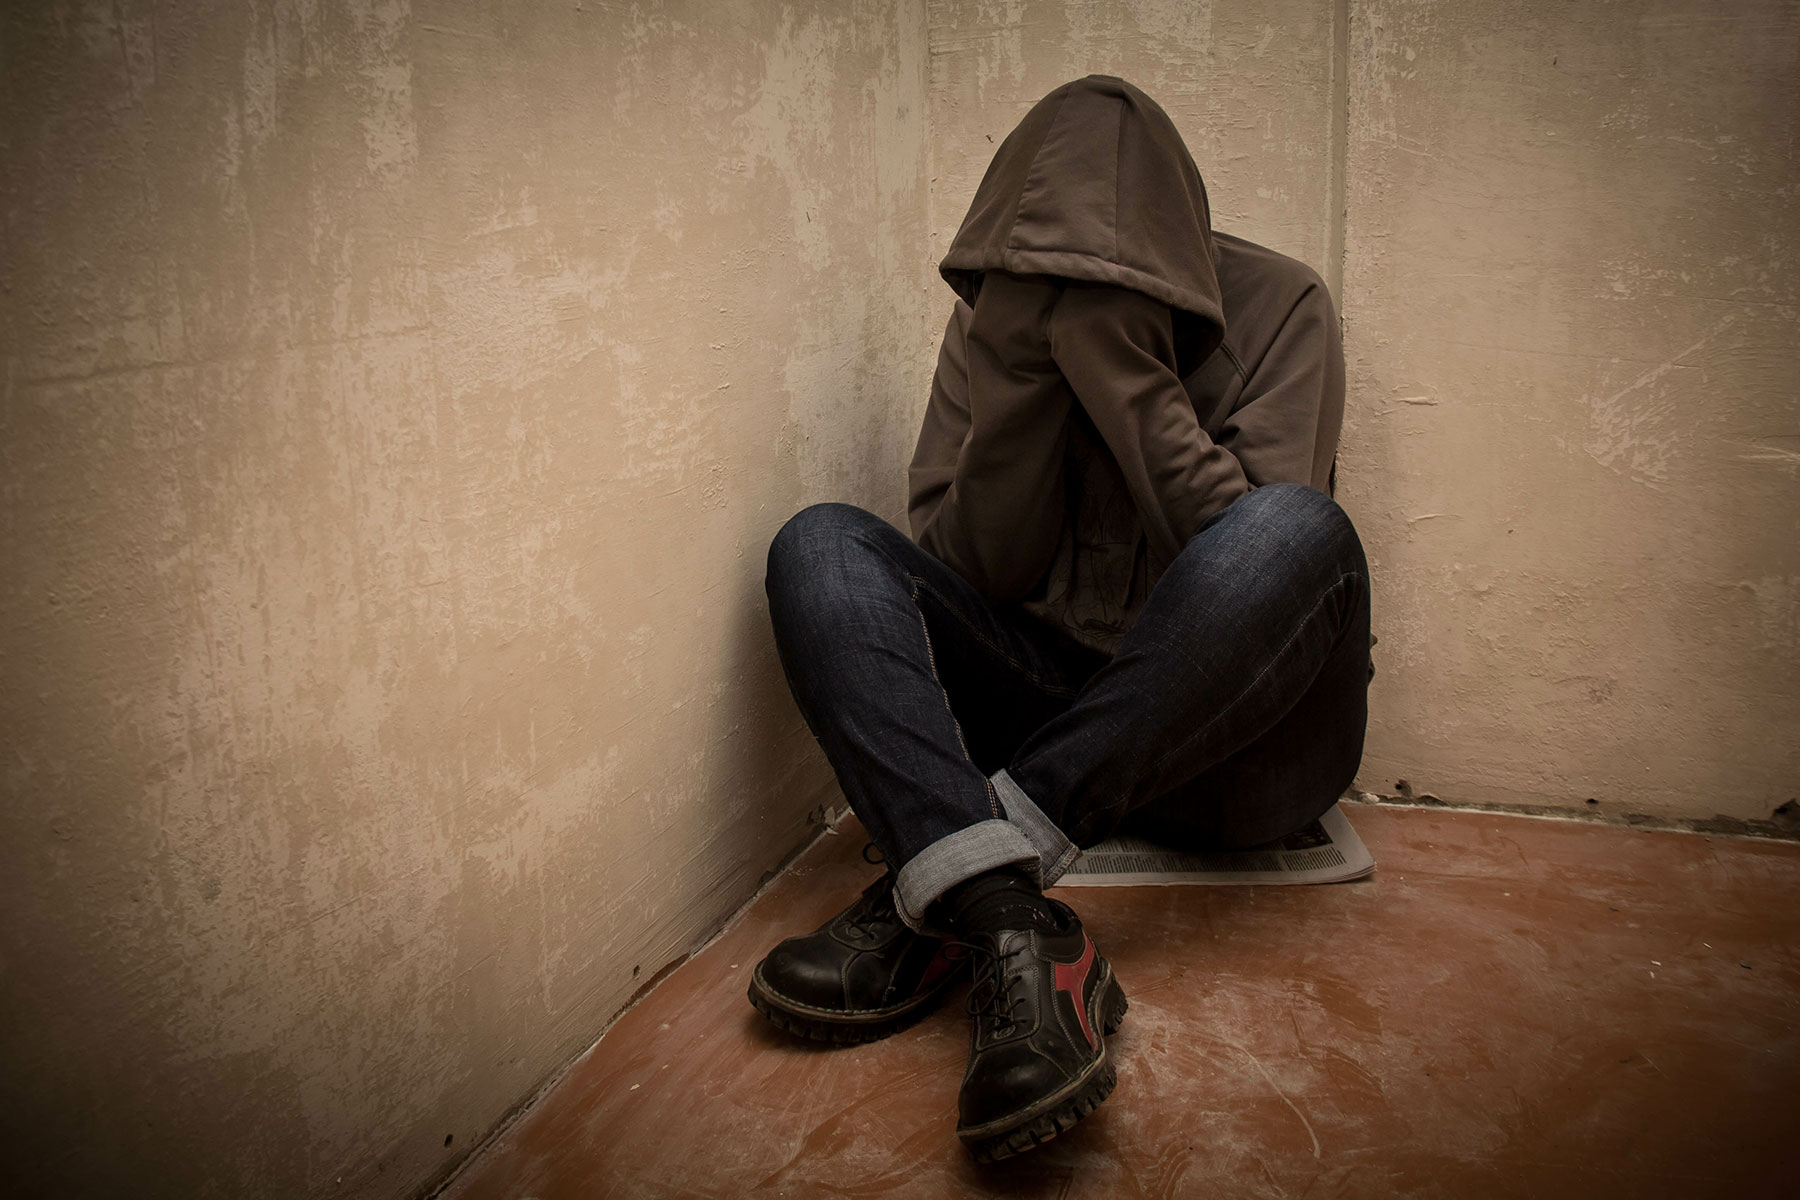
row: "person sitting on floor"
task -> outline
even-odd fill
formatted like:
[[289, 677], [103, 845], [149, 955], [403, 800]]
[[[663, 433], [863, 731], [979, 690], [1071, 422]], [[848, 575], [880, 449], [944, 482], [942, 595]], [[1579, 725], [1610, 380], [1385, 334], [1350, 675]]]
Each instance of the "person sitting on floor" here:
[[1184, 848], [1238, 848], [1273, 840], [1320, 817], [1351, 781], [1361, 758], [1369, 674], [1369, 579], [1352, 522], [1329, 496], [1345, 397], [1339, 323], [1326, 287], [1311, 269], [1276, 252], [1213, 230], [1203, 180], [1171, 119], [1155, 101], [1122, 79], [1093, 75], [1058, 87], [1033, 107], [998, 149], [939, 271], [956, 294], [909, 477], [911, 537], [848, 504], [816, 504], [790, 519], [770, 544], [766, 582], [776, 643], [794, 698], [886, 866], [884, 875], [819, 930], [780, 942], [753, 971], [749, 999], [782, 1029], [830, 1042], [865, 1042], [903, 1028], [971, 967], [972, 1040], [956, 1130], [978, 1160], [1005, 1158], [1062, 1132], [1106, 1098], [1116, 1083], [1105, 1042], [1127, 1012], [1126, 993], [1071, 907], [1043, 893], [1085, 848], [1124, 828]]

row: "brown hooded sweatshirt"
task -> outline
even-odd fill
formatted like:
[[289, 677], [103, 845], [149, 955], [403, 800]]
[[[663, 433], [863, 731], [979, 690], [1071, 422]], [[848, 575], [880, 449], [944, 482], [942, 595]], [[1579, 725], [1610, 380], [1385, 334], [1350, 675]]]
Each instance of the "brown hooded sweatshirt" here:
[[939, 271], [959, 297], [943, 340], [929, 405], [910, 471], [909, 519], [916, 541], [997, 602], [1018, 602], [1088, 646], [1112, 654], [1161, 574], [1203, 522], [1258, 485], [1289, 481], [1328, 491], [1344, 403], [1344, 371], [1337, 319], [1326, 287], [1308, 267], [1274, 252], [1213, 230], [1200, 173], [1167, 114], [1145, 94], [1117, 77], [1091, 76], [1057, 88], [1037, 104], [1000, 146]]

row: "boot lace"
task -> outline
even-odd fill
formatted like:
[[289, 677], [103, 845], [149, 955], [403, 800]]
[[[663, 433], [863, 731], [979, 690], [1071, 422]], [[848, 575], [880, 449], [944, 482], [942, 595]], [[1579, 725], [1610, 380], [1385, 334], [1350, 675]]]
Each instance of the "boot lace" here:
[[1010, 968], [1011, 961], [1027, 949], [1026, 944], [1017, 944], [1003, 953], [998, 952], [994, 943], [957, 940], [948, 944], [973, 960], [973, 984], [965, 1000], [965, 1010], [995, 1038], [1009, 1037], [1015, 1030], [1014, 1009], [1020, 1001], [1014, 990], [1024, 979], [1024, 973]]
[[[890, 925], [899, 920], [893, 896], [894, 873], [890, 870], [867, 886], [845, 915], [844, 923], [855, 936], [874, 936], [880, 926]], [[872, 865], [884, 865], [886, 859], [872, 841], [862, 847], [862, 859]]]

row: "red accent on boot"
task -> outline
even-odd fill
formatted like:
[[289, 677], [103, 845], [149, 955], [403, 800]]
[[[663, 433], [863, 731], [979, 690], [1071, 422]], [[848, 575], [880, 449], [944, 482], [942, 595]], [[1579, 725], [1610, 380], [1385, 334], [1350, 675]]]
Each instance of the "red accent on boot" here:
[[922, 989], [935, 983], [962, 960], [963, 955], [955, 952], [952, 944], [946, 941], [938, 949], [932, 960], [928, 964], [917, 987]]
[[1084, 933], [1084, 951], [1080, 959], [1074, 964], [1054, 963], [1055, 986], [1058, 990], [1069, 992], [1082, 1028], [1090, 1046], [1097, 1044], [1082, 995], [1085, 982], [1096, 956], [1095, 947]]

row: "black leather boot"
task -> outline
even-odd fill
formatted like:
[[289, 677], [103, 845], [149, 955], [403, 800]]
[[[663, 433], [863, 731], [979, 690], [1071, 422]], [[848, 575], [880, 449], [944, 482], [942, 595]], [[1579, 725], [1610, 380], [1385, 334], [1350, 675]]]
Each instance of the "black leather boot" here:
[[1129, 1004], [1106, 959], [1099, 955], [1074, 912], [1060, 902], [1045, 898], [1057, 929], [1026, 921], [1031, 927], [967, 932], [964, 936], [975, 962], [975, 982], [967, 1003], [974, 1020], [969, 1062], [960, 1093], [958, 1135], [979, 1161], [1000, 1160], [1047, 1141], [1092, 1112], [1113, 1090], [1117, 1078], [1103, 1039], [1118, 1030]]
[[748, 991], [751, 1003], [778, 1027], [804, 1037], [835, 1043], [858, 1043], [876, 1040], [902, 1029], [924, 1015], [966, 966], [964, 955], [951, 940], [917, 934], [902, 923], [894, 906], [892, 871], [867, 888], [857, 900], [815, 932], [781, 941], [754, 969]]

